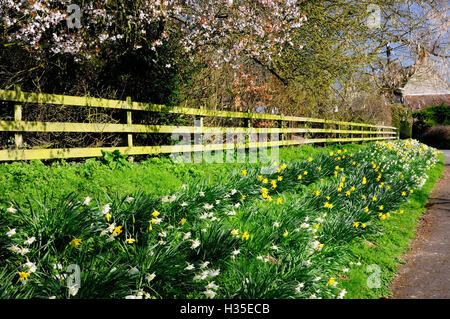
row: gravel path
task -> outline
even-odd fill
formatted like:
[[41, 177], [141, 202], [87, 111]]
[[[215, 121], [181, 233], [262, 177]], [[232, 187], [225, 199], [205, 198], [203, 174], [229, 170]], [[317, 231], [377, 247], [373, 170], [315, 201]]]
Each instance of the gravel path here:
[[443, 173], [443, 178], [438, 181], [435, 187], [432, 191], [427, 206], [427, 211], [423, 216], [420, 222], [415, 239], [411, 243], [409, 252], [402, 258], [406, 263], [399, 267], [399, 271], [394, 280], [391, 290], [394, 298], [420, 298], [424, 299], [435, 298], [450, 298], [450, 150], [442, 150], [446, 156], [445, 169]]

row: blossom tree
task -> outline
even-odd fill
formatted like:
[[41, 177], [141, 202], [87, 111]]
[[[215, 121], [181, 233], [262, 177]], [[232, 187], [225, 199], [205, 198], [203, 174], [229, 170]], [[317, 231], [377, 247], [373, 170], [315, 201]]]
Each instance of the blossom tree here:
[[[82, 1], [76, 6], [69, 0], [54, 1], [50, 0], [0, 0], [0, 14], [2, 18], [3, 32], [6, 42], [23, 45], [39, 58], [46, 54], [71, 54], [79, 60], [92, 58], [109, 45], [123, 45], [127, 50], [140, 48], [146, 44], [155, 52], [175, 35], [182, 46], [183, 53], [190, 57], [198, 53], [213, 54], [211, 65], [217, 66], [225, 62], [237, 66], [247, 59], [256, 59], [262, 63], [268, 64], [287, 47], [294, 45], [291, 40], [294, 32], [306, 21], [306, 14], [301, 12], [296, 0], [204, 0], [145, 0], [129, 1], [125, 0], [111, 1], [106, 0]], [[67, 23], [74, 19], [79, 19], [79, 25]], [[73, 8], [78, 8], [79, 16]]]

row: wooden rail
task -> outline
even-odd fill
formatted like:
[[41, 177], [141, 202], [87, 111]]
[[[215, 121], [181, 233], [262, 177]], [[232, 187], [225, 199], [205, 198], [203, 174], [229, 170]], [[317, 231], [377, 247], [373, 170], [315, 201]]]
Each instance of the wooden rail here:
[[[332, 142], [348, 142], [367, 141], [398, 138], [397, 128], [389, 126], [374, 125], [362, 123], [335, 121], [323, 119], [301, 117], [243, 112], [216, 111], [199, 108], [170, 107], [163, 105], [131, 101], [129, 97], [125, 101], [51, 94], [23, 92], [16, 86], [15, 90], [0, 90], [0, 101], [14, 102], [14, 121], [0, 120], [0, 132], [14, 132], [15, 148], [0, 150], [0, 161], [69, 158], [96, 157], [102, 155], [102, 150], [107, 151], [119, 150], [122, 154], [133, 155], [155, 154], [181, 152], [196, 152], [225, 149], [282, 146]], [[23, 104], [31, 104], [38, 108], [40, 104], [47, 104], [67, 106], [89, 107], [126, 110], [126, 124], [96, 123], [44, 122], [22, 120]], [[42, 148], [28, 149], [23, 149], [23, 136], [24, 132], [66, 132], [89, 133], [122, 133], [127, 134], [127, 145], [119, 147], [46, 149]], [[223, 134], [227, 133], [248, 135], [257, 133], [282, 134], [282, 139], [268, 142], [253, 142], [248, 140], [244, 143], [204, 144], [149, 146], [133, 146], [133, 134], [146, 133]], [[200, 120], [200, 126], [149, 125], [133, 124], [132, 119], [133, 111], [143, 111], [190, 115]], [[247, 119], [247, 127], [203, 127], [203, 117], [236, 118]], [[290, 133], [331, 134], [351, 134], [351, 137], [291, 139], [287, 140], [285, 135]], [[321, 123], [325, 125], [336, 125], [339, 129], [296, 127], [286, 127], [285, 122]], [[251, 119], [258, 120], [278, 121], [280, 128], [257, 128], [251, 127]], [[342, 129], [342, 126], [355, 127], [358, 129]], [[353, 137], [356, 133], [362, 137]]]

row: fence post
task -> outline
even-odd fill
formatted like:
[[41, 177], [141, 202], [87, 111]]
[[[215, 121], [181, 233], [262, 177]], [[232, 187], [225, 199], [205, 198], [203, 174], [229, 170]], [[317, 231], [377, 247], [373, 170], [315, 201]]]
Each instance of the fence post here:
[[[18, 122], [22, 121], [22, 105], [20, 104], [15, 104], [14, 107], [14, 122]], [[15, 143], [15, 149], [19, 149], [23, 148], [23, 135], [21, 134], [16, 134], [14, 135]], [[20, 86], [16, 85], [15, 84], [15, 89], [17, 96], [21, 96], [21, 90]]]
[[[194, 148], [198, 145], [200, 145], [202, 150], [199, 152], [194, 152], [194, 163], [202, 163], [203, 145], [203, 132], [204, 120], [203, 115], [200, 115], [195, 117], [194, 122], [195, 120], [194, 127]], [[204, 108], [201, 104], [200, 108], [201, 112], [205, 109]]]
[[[127, 111], [127, 124], [131, 129], [132, 121], [132, 113], [131, 111]], [[128, 147], [133, 147], [133, 134], [131, 133], [129, 134], [128, 135]], [[131, 106], [132, 104], [131, 97], [127, 97], [126, 100], [128, 105]]]

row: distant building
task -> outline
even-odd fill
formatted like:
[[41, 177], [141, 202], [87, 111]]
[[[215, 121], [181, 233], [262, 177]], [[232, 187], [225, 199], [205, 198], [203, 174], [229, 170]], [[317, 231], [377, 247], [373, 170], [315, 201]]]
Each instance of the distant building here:
[[450, 87], [446, 81], [442, 79], [434, 68], [427, 54], [423, 58], [419, 59], [413, 67], [414, 68], [414, 72], [404, 87], [399, 89], [399, 93], [398, 97], [401, 103], [409, 106], [413, 111], [417, 111], [429, 106], [439, 105], [443, 103], [450, 106]]

